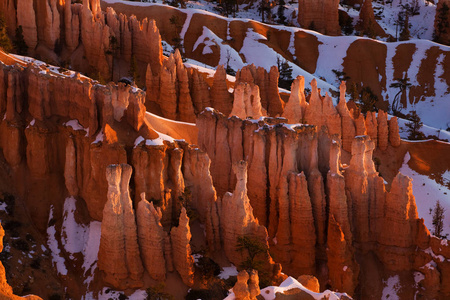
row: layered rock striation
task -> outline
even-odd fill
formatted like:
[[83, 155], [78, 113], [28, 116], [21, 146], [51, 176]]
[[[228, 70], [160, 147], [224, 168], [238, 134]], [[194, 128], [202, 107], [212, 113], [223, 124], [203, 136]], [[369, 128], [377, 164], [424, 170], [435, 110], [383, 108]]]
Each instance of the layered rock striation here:
[[301, 26], [308, 29], [315, 30], [324, 34], [331, 35], [340, 35], [340, 31], [338, 11], [339, 7], [339, 1], [335, 0], [322, 0], [318, 1], [308, 0], [300, 0], [298, 10], [298, 21]]

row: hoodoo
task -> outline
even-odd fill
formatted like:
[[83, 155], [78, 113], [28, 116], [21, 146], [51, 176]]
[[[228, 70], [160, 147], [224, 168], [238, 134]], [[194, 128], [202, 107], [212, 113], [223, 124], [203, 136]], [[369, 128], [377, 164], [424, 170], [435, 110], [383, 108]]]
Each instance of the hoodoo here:
[[[219, 9], [226, 17], [188, 7], [180, 9], [162, 4], [106, 0], [15, 0], [4, 0], [0, 6], [0, 48], [32, 57], [0, 51], [0, 251], [0, 298], [15, 299], [24, 294], [26, 299], [141, 299], [152, 298], [252, 299], [305, 298], [344, 299], [446, 299], [450, 297], [450, 246], [447, 241], [449, 199], [448, 178], [450, 145], [444, 141], [407, 141], [411, 136], [446, 140], [449, 136], [446, 96], [450, 83], [447, 46], [414, 39], [431, 37], [434, 21], [436, 42], [445, 42], [447, 1], [426, 4], [410, 1], [399, 7], [371, 1], [300, 0], [298, 4], [262, 1], [260, 5], [251, 1]], [[384, 36], [381, 42], [357, 35]], [[211, 10], [217, 4], [208, 2], [201, 7]], [[417, 15], [429, 28], [416, 25]], [[400, 30], [393, 31], [389, 24], [395, 21]], [[395, 43], [397, 32], [404, 42]], [[236, 20], [234, 15], [254, 19]], [[197, 5], [193, 0], [180, 6]]]

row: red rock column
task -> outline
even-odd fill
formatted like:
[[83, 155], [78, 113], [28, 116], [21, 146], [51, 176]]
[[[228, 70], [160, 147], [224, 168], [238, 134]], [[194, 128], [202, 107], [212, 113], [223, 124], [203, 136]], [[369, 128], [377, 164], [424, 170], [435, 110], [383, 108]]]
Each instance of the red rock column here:
[[103, 210], [103, 219], [101, 229], [101, 237], [98, 258], [98, 267], [103, 273], [105, 283], [119, 289], [134, 288], [142, 287], [142, 283], [143, 268], [140, 256], [137, 238], [137, 230], [135, 216], [131, 200], [129, 196], [128, 186], [131, 175], [132, 169], [130, 165], [123, 164], [121, 165], [111, 165], [107, 167], [106, 176], [108, 183], [108, 190], [107, 201]]

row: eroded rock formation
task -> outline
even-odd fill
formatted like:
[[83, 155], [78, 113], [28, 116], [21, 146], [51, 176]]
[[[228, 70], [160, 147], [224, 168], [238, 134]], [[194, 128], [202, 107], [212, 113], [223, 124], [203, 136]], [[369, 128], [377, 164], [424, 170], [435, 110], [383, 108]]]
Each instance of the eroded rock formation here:
[[301, 26], [308, 29], [315, 30], [324, 34], [331, 35], [340, 35], [340, 30], [338, 14], [339, 1], [335, 0], [322, 0], [318, 1], [308, 0], [299, 0], [298, 17], [298, 21]]
[[191, 248], [189, 244], [192, 236], [190, 230], [189, 223], [189, 219], [186, 213], [186, 209], [182, 208], [179, 220], [179, 226], [172, 229], [170, 234], [173, 254], [173, 263], [175, 268], [180, 275], [184, 283], [188, 286], [192, 286], [194, 283], [194, 260], [191, 254]]
[[123, 164], [121, 165], [109, 165], [106, 170], [106, 175], [108, 183], [108, 199], [103, 210], [102, 230], [98, 258], [98, 268], [103, 271], [105, 283], [121, 289], [130, 288], [138, 288], [143, 285], [142, 278], [144, 269], [142, 263], [139, 250], [135, 215], [131, 199], [129, 195], [129, 183], [131, 176], [132, 169], [130, 165]]

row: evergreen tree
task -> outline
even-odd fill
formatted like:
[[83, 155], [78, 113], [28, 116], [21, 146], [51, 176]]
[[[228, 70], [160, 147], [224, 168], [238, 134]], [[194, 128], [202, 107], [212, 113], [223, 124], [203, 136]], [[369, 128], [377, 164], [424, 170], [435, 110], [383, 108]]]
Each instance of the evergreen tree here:
[[172, 25], [174, 26], [175, 30], [175, 37], [172, 39], [174, 51], [175, 49], [179, 49], [181, 56], [184, 57], [184, 49], [183, 40], [182, 40], [180, 35], [182, 27], [182, 25], [178, 17], [179, 16], [173, 15], [169, 20]]
[[28, 47], [24, 39], [23, 33], [23, 29], [21, 25], [20, 24], [17, 28], [15, 33], [14, 48], [17, 54], [22, 55], [27, 55], [28, 53]]
[[405, 41], [410, 39], [410, 32], [409, 28], [410, 26], [409, 19], [409, 15], [407, 12], [405, 15], [404, 21], [400, 35], [399, 40], [401, 41]]
[[267, 253], [269, 249], [268, 249], [267, 245], [262, 242], [258, 239], [254, 237], [248, 236], [239, 236], [237, 239], [236, 250], [240, 252], [246, 252], [248, 257], [242, 264], [241, 267], [245, 269], [257, 269], [255, 270], [261, 269], [263, 261], [257, 259], [257, 255]]
[[398, 78], [394, 79], [395, 82], [389, 85], [391, 86], [388, 87], [395, 88], [399, 88], [399, 92], [395, 95], [391, 108], [393, 114], [396, 115], [403, 109], [402, 105], [400, 101], [400, 97], [403, 93], [403, 92], [407, 90], [411, 85], [409, 82], [409, 77], [404, 77], [406, 78]]
[[348, 95], [349, 93], [350, 99], [351, 101], [352, 99], [355, 103], [359, 98], [358, 85], [356, 83], [352, 82], [349, 86], [347, 90]]
[[426, 137], [425, 136], [420, 130], [423, 125], [423, 123], [418, 115], [416, 111], [411, 111], [411, 113], [407, 115], [407, 118], [411, 121], [405, 124], [408, 129], [407, 128], [408, 135], [408, 139], [411, 140], [418, 140], [423, 139]]
[[368, 114], [366, 113], [377, 109], [376, 108], [375, 105], [378, 99], [377, 97], [370, 87], [366, 86], [361, 91], [359, 99], [358, 107], [363, 114], [365, 115]]
[[436, 17], [437, 23], [436, 21], [436, 26], [433, 40], [439, 43], [446, 44], [448, 44], [448, 40], [444, 40], [445, 33], [446, 34], [447, 34], [450, 26], [449, 19], [450, 9], [446, 2], [444, 2], [441, 7], [437, 10]]
[[278, 21], [281, 24], [286, 25], [286, 18], [284, 14], [285, 12], [285, 4], [286, 4], [285, 0], [279, 0], [277, 13]]
[[4, 52], [9, 52], [13, 49], [11, 41], [8, 36], [7, 33], [6, 22], [3, 15], [0, 15], [0, 48], [2, 48]]
[[258, 7], [258, 10], [262, 17], [262, 21], [264, 24], [265, 20], [265, 16], [267, 16], [267, 19], [270, 19], [270, 13], [271, 15], [270, 7], [268, 1], [269, 0], [261, 0]]
[[444, 238], [447, 236], [442, 234], [444, 226], [444, 216], [445, 210], [440, 203], [440, 201], [438, 200], [433, 210], [432, 224], [433, 226], [433, 234], [438, 237], [440, 238]]
[[277, 59], [277, 64], [279, 72], [279, 86], [286, 89], [290, 89], [291, 85], [293, 81], [292, 74], [293, 70], [292, 68], [287, 61], [283, 59], [283, 62], [278, 56]]

